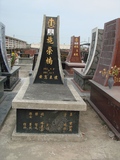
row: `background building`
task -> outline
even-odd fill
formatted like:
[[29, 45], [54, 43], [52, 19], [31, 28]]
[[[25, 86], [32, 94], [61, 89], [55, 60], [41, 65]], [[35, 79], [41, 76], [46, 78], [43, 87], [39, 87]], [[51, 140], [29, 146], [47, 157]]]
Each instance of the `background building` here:
[[27, 42], [13, 37], [7, 36], [5, 36], [6, 44], [6, 49], [21, 49], [22, 48], [23, 49], [27, 47]]

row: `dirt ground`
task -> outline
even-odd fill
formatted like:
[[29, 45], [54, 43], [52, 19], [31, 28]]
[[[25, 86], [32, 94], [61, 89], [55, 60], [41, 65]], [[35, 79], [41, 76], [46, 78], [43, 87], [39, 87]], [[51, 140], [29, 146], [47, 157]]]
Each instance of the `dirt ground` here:
[[[16, 110], [12, 109], [11, 110], [0, 132], [0, 160], [120, 160], [120, 142], [115, 139], [114, 135], [108, 128], [91, 107], [88, 103], [87, 110], [88, 111], [82, 112], [81, 113], [81, 121], [80, 125], [82, 136], [81, 141], [79, 142], [46, 142], [32, 141], [12, 140], [12, 135], [15, 125], [16, 118], [15, 111]], [[16, 89], [13, 91], [15, 92], [18, 90]]]

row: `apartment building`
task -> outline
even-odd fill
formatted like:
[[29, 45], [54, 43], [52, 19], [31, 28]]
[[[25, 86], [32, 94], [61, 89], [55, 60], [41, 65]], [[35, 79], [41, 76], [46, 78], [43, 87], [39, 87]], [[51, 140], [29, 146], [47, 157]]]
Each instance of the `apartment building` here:
[[21, 49], [22, 48], [23, 49], [27, 47], [27, 42], [13, 37], [7, 36], [5, 36], [6, 45], [6, 49]]

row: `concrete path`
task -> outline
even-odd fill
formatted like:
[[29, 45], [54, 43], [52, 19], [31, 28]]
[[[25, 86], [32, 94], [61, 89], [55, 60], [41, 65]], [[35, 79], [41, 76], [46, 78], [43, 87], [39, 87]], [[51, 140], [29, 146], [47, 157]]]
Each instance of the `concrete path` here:
[[[15, 110], [11, 109], [6, 119], [5, 120], [0, 132], [0, 160], [120, 160], [120, 141], [116, 141], [116, 140], [113, 133], [109, 130], [105, 124], [98, 116], [88, 103], [88, 108], [86, 112], [82, 112], [81, 115], [81, 122], [80, 127], [81, 125], [82, 138], [80, 142], [51, 142], [21, 141], [14, 141], [11, 139], [12, 135], [15, 125]], [[13, 94], [17, 93], [17, 92], [24, 81], [24, 79], [22, 79], [16, 87], [13, 92]]]

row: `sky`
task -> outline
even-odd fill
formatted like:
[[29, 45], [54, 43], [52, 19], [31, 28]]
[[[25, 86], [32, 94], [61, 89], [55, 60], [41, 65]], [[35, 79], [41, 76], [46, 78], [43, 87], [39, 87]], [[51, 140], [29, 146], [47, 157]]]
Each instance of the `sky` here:
[[60, 20], [59, 32], [59, 36], [60, 44], [65, 44], [69, 45], [71, 40], [72, 35], [77, 37], [80, 36], [80, 44], [84, 43], [89, 42], [91, 41], [91, 37], [92, 29], [96, 28], [97, 27], [100, 29], [104, 29], [104, 24], [114, 19], [120, 18], [120, 0], [65, 0], [30, 0], [0, 0], [0, 22], [2, 22], [5, 26], [5, 35], [17, 38], [27, 42], [28, 44], [35, 43], [33, 44], [40, 43], [41, 39], [42, 32], [43, 18], [44, 15], [51, 17], [55, 17], [59, 16]]

